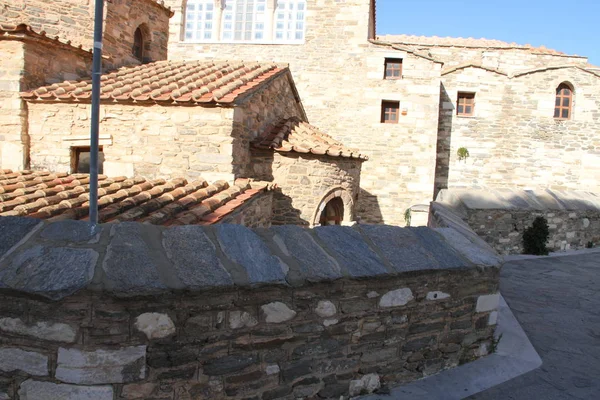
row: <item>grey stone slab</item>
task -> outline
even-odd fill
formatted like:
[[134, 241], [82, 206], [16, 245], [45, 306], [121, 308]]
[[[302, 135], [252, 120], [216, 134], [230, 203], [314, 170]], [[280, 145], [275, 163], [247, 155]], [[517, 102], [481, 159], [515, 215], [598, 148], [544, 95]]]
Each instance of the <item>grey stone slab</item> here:
[[277, 257], [273, 256], [266, 245], [255, 232], [245, 227], [238, 225], [221, 224], [217, 226], [217, 236], [223, 251], [227, 257], [241, 266], [246, 270], [250, 283], [285, 283], [286, 273], [285, 266]]
[[77, 334], [77, 329], [68, 324], [58, 322], [42, 321], [37, 321], [29, 325], [19, 318], [12, 318], [6, 317], [4, 318], [0, 318], [0, 331], [18, 335], [29, 336], [44, 340], [71, 343], [75, 341]]
[[502, 258], [492, 251], [489, 247], [483, 248], [474, 244], [460, 233], [453, 229], [449, 228], [438, 228], [435, 232], [439, 232], [452, 247], [474, 264], [484, 266], [490, 266], [499, 267], [503, 262]]
[[444, 239], [442, 235], [429, 228], [421, 227], [411, 228], [411, 231], [421, 240], [421, 246], [428, 249], [439, 263], [441, 269], [450, 268], [458, 268], [472, 266], [472, 265], [467, 259], [463, 257], [451, 246]]
[[142, 236], [142, 225], [135, 223], [121, 223], [113, 225], [111, 232], [111, 238], [102, 267], [105, 274], [104, 282], [107, 289], [115, 292], [134, 295], [140, 293], [147, 293], [153, 290], [164, 289], [168, 287], [160, 280], [156, 258], [152, 256], [151, 249]]
[[37, 227], [43, 225], [40, 220], [31, 218], [15, 217], [0, 217], [0, 260], [4, 256], [15, 246], [25, 238]]
[[9, 372], [21, 371], [34, 376], [49, 376], [48, 365], [48, 356], [35, 352], [27, 351], [17, 348], [8, 348], [0, 348], [0, 371], [11, 373]]
[[217, 256], [215, 245], [212, 243], [204, 232], [202, 227], [196, 226], [183, 226], [170, 229], [163, 232], [163, 245], [167, 255], [174, 265], [176, 273], [181, 282], [188, 288], [193, 289], [212, 287], [228, 286], [233, 285], [233, 280], [220, 261]]
[[97, 242], [102, 230], [102, 225], [96, 225], [93, 229], [89, 222], [76, 220], [66, 220], [48, 224], [41, 230], [41, 237], [48, 240], [78, 243]]
[[422, 243], [418, 237], [413, 234], [411, 230], [404, 228], [382, 225], [360, 225], [360, 229], [368, 236], [375, 245], [382, 256], [399, 272], [419, 270], [437, 269], [441, 266], [432, 253], [422, 247]]
[[333, 252], [335, 257], [338, 261], [348, 272], [351, 276], [356, 277], [377, 275], [389, 273], [383, 262], [379, 257], [367, 244], [362, 237], [359, 232], [349, 227], [330, 226], [326, 227], [316, 227], [315, 231], [320, 240]]
[[315, 241], [309, 234], [306, 229], [298, 226], [287, 225], [270, 228], [276, 235], [273, 240], [280, 245], [283, 251], [297, 261], [300, 267], [302, 277], [307, 280], [336, 279], [341, 277], [341, 272], [340, 267], [335, 260], [330, 257]]
[[56, 378], [66, 383], [85, 384], [123, 383], [137, 381], [145, 378], [146, 366], [146, 346], [133, 346], [114, 350], [99, 349], [95, 351], [84, 351], [76, 349], [59, 348], [57, 361]]
[[495, 193], [490, 191], [480, 190], [470, 190], [464, 192], [460, 197], [460, 199], [465, 206], [470, 209], [506, 209], [513, 208], [511, 204]]
[[86, 249], [62, 247], [49, 247], [35, 246], [16, 255], [12, 260], [11, 264], [0, 271], [0, 287], [5, 287], [24, 292], [38, 294], [51, 299], [57, 300], [74, 293], [91, 283], [98, 258], [98, 253], [91, 249]]
[[111, 386], [80, 386], [65, 384], [57, 384], [50, 382], [42, 382], [29, 379], [23, 382], [20, 387], [19, 392], [20, 400], [113, 400], [113, 390]]

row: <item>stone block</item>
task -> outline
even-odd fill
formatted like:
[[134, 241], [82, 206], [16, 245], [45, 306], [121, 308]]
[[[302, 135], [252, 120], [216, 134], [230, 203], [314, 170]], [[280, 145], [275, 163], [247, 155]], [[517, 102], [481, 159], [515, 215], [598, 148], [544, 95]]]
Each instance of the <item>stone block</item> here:
[[136, 318], [135, 325], [136, 329], [144, 333], [149, 340], [164, 338], [175, 334], [176, 330], [174, 323], [167, 314], [155, 313], [145, 313], [140, 315]]
[[451, 246], [443, 238], [439, 233], [429, 228], [421, 227], [420, 227], [410, 229], [420, 240], [422, 246], [430, 251], [433, 256], [438, 262], [442, 269], [460, 268], [470, 266], [471, 263], [465, 258], [464, 258]]
[[68, 220], [48, 224], [41, 230], [41, 237], [48, 240], [59, 241], [63, 241], [75, 243], [97, 242], [102, 230], [102, 225], [97, 225], [92, 229], [88, 221]]
[[298, 226], [290, 225], [272, 227], [271, 229], [275, 234], [273, 241], [277, 243], [284, 253], [294, 258], [299, 263], [301, 277], [305, 279], [315, 280], [316, 279], [336, 279], [341, 277], [340, 265], [322, 249], [311, 236], [307, 229]]
[[406, 305], [409, 302], [414, 299], [412, 292], [409, 288], [403, 288], [391, 291], [390, 291], [382, 296], [379, 302], [379, 306], [383, 308], [402, 306]]
[[428, 292], [426, 296], [426, 300], [433, 301], [437, 300], [441, 300], [446, 299], [451, 297], [450, 294], [445, 293], [440, 291], [431, 291], [433, 292]]
[[15, 217], [0, 217], [0, 259], [9, 253], [9, 251], [20, 242], [25, 239], [37, 228], [43, 226], [40, 220], [31, 218]]
[[315, 310], [316, 313], [319, 317], [324, 318], [330, 317], [334, 316], [337, 312], [336, 306], [330, 301], [326, 300], [322, 300], [320, 301], [319, 301], [316, 309]]
[[21, 371], [30, 375], [37, 376], [49, 376], [48, 365], [48, 357], [40, 353], [22, 350], [17, 348], [8, 348], [4, 347], [0, 349], [0, 371], [7, 372]]
[[121, 397], [128, 399], [146, 399], [150, 397], [157, 385], [156, 383], [135, 383], [124, 385], [121, 393]]
[[488, 325], [495, 325], [497, 324], [498, 316], [498, 312], [496, 311], [494, 311], [490, 313], [488, 321]]
[[43, 340], [70, 343], [75, 341], [77, 334], [77, 330], [70, 325], [57, 322], [39, 321], [33, 324], [26, 324], [19, 318], [10, 318], [0, 318], [0, 331], [18, 335], [31, 336]]
[[233, 311], [229, 313], [229, 325], [231, 329], [238, 329], [246, 327], [253, 327], [257, 325], [258, 321], [252, 316], [249, 313], [241, 311]]
[[232, 355], [210, 360], [205, 363], [203, 367], [204, 374], [212, 376], [215, 375], [219, 376], [233, 373], [244, 370], [246, 368], [259, 362], [255, 356], [247, 355]]
[[114, 225], [111, 229], [111, 238], [102, 267], [105, 273], [104, 281], [106, 288], [112, 291], [126, 295], [132, 295], [146, 293], [156, 290], [166, 289], [166, 285], [162, 282], [158, 271], [157, 260], [152, 250], [143, 238], [146, 230], [142, 231], [142, 225], [135, 223], [121, 223]]
[[389, 273], [381, 260], [377, 255], [367, 244], [358, 232], [352, 228], [348, 227], [332, 227], [317, 227], [314, 231], [335, 256], [340, 265], [344, 267], [352, 277], [356, 277], [371, 276]]
[[63, 384], [57, 384], [49, 382], [42, 382], [29, 379], [22, 383], [18, 392], [21, 400], [113, 400], [113, 390], [111, 386], [82, 386]]
[[268, 304], [261, 306], [261, 310], [265, 315], [265, 319], [267, 323], [280, 323], [288, 321], [294, 318], [297, 313], [289, 308], [287, 305], [281, 302], [273, 302]]
[[70, 349], [60, 348], [58, 352], [56, 378], [66, 383], [85, 384], [124, 383], [137, 381], [145, 378], [146, 368], [146, 346], [135, 346], [133, 347], [126, 347], [116, 350], [107, 350], [101, 349], [94, 351], [84, 351], [76, 349]]
[[369, 374], [365, 375], [358, 380], [354, 380], [350, 381], [349, 386], [349, 392], [350, 396], [357, 396], [363, 394], [370, 394], [372, 393], [381, 387], [380, 379], [379, 375], [375, 374]]
[[0, 271], [0, 287], [7, 287], [24, 292], [40, 295], [55, 300], [68, 296], [87, 286], [92, 280], [98, 258], [98, 253], [91, 249], [60, 247], [43, 247], [38, 245], [30, 248], [16, 255], [11, 264]]
[[179, 280], [187, 287], [191, 289], [195, 289], [208, 287], [229, 286], [234, 284], [231, 275], [226, 270], [217, 256], [215, 246], [206, 235], [201, 227], [197, 226], [182, 226], [169, 229], [163, 232], [163, 245], [169, 258], [173, 263]]
[[244, 268], [250, 283], [285, 283], [285, 279], [287, 268], [278, 258], [272, 255], [264, 242], [251, 230], [242, 226], [240, 225], [217, 225], [217, 235], [223, 251], [227, 257]]
[[500, 294], [493, 294], [480, 296], [477, 298], [476, 312], [487, 312], [496, 310], [498, 307]]

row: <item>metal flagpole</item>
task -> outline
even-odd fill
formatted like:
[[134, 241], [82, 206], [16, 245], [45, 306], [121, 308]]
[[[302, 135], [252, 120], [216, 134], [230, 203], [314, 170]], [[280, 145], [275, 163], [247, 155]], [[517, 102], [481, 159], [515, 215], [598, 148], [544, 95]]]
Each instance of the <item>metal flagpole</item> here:
[[94, 42], [92, 80], [92, 96], [91, 119], [90, 148], [90, 175], [89, 220], [92, 233], [94, 232], [98, 222], [98, 164], [99, 142], [99, 119], [100, 97], [100, 88], [102, 69], [102, 44], [103, 14], [104, 0], [95, 0]]

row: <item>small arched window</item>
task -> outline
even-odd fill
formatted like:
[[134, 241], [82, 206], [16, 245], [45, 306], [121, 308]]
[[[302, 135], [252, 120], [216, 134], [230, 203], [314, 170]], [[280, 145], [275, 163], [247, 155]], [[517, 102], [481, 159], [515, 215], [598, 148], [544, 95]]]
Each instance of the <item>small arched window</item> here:
[[135, 32], [134, 35], [134, 42], [132, 51], [134, 58], [135, 56], [138, 60], [143, 61], [144, 53], [144, 37], [141, 29], [138, 27]]
[[344, 217], [344, 205], [342, 199], [337, 197], [329, 201], [326, 205], [324, 209], [321, 214], [319, 222], [321, 226], [332, 225], [341, 225]]
[[573, 90], [569, 85], [565, 83], [561, 83], [556, 90], [555, 108], [554, 115], [555, 119], [567, 120], [571, 118], [572, 110], [573, 94]]

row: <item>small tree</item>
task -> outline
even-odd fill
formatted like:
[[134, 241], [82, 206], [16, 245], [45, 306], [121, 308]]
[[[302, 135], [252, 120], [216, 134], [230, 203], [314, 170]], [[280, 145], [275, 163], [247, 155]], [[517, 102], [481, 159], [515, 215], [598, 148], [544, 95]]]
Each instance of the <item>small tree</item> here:
[[548, 255], [549, 251], [546, 246], [549, 236], [549, 229], [547, 221], [544, 217], [539, 216], [535, 218], [531, 227], [526, 229], [523, 234], [523, 245], [524, 247], [523, 254], [542, 255]]

